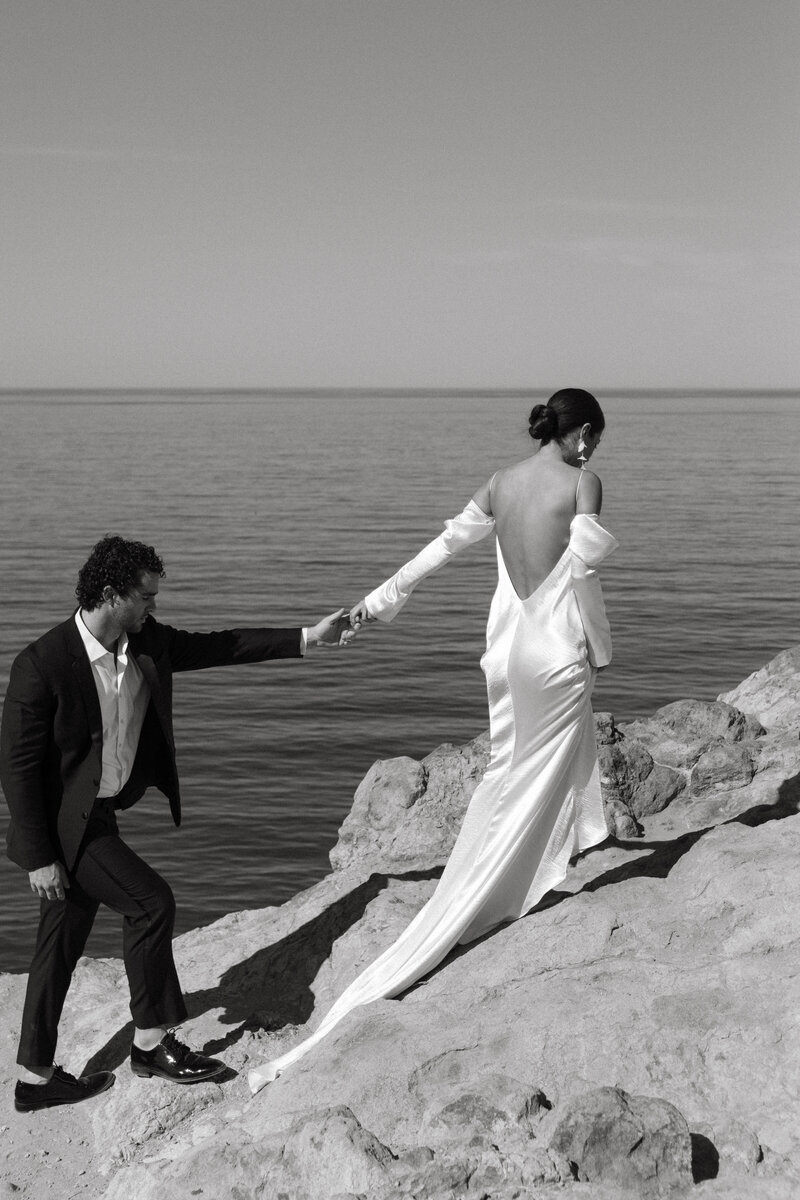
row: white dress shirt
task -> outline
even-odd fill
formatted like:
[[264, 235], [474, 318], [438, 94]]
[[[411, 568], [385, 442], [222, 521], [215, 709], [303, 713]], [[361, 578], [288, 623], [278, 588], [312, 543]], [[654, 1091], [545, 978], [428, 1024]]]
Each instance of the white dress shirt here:
[[102, 770], [98, 798], [107, 798], [118, 794], [130, 777], [150, 696], [150, 689], [133, 656], [128, 656], [128, 637], [124, 634], [118, 639], [116, 655], [104, 647], [87, 628], [78, 610], [74, 618], [89, 658], [95, 683], [102, 716], [103, 743], [102, 754]]

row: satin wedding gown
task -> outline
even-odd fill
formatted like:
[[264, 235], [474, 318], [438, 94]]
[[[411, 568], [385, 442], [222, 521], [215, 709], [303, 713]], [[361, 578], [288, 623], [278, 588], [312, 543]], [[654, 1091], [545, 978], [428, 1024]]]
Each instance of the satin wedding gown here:
[[[487, 678], [492, 755], [484, 777], [474, 794], [436, 891], [400, 937], [349, 985], [311, 1035], [284, 1055], [249, 1072], [248, 1079], [253, 1094], [302, 1057], [355, 1007], [401, 993], [434, 968], [457, 943], [468, 943], [501, 923], [520, 917], [565, 878], [570, 857], [608, 837], [601, 796], [590, 696], [597, 668], [611, 661], [611, 640], [596, 568], [619, 544], [594, 515], [580, 514], [572, 518], [568, 546], [545, 580], [526, 598], [517, 596], [497, 541], [498, 582], [488, 618], [487, 649], [480, 663]], [[370, 615], [386, 622], [394, 618], [418, 583], [453, 555], [493, 531], [494, 521], [471, 500], [463, 512], [447, 524], [444, 532], [366, 599]]]

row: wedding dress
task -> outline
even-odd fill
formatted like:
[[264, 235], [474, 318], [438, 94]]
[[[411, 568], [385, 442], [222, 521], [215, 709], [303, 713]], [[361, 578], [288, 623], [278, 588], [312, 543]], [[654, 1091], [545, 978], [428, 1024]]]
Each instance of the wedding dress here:
[[[543, 582], [526, 598], [517, 596], [497, 541], [498, 582], [487, 622], [487, 649], [480, 663], [486, 676], [490, 714], [491, 758], [483, 779], [473, 795], [454, 846], [435, 892], [400, 937], [349, 985], [311, 1035], [288, 1053], [249, 1072], [248, 1079], [253, 1094], [303, 1056], [355, 1007], [400, 994], [436, 966], [457, 943], [468, 943], [501, 923], [520, 917], [565, 878], [570, 857], [608, 837], [600, 788], [590, 696], [597, 668], [611, 661], [611, 639], [596, 568], [619, 544], [594, 515], [580, 514], [572, 518], [568, 546]], [[495, 522], [472, 500], [458, 517], [446, 523], [445, 531], [366, 599], [369, 615], [391, 621], [419, 582], [460, 550], [490, 534]]]

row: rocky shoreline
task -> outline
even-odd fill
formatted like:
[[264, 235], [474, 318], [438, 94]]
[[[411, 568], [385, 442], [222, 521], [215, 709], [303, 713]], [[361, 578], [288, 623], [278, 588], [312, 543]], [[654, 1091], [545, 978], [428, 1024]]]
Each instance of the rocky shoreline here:
[[518, 1197], [688, 1196], [793, 1200], [800, 1194], [800, 970], [800, 646], [784, 652], [717, 702], [677, 701], [645, 720], [618, 727], [609, 713], [595, 717], [604, 793], [613, 838], [578, 859], [563, 886], [525, 918], [451, 954], [441, 966], [402, 997], [357, 1010], [298, 1066], [251, 1099], [245, 1069], [291, 1046], [349, 980], [400, 932], [432, 891], [488, 754], [486, 734], [461, 747], [441, 746], [419, 763], [406, 757], [374, 764], [360, 786], [331, 856], [332, 874], [280, 907], [236, 913], [176, 940], [176, 958], [189, 1005], [186, 1039], [230, 1064], [221, 1081], [183, 1088], [131, 1076], [126, 1060], [131, 1031], [124, 974], [119, 960], [81, 960], [63, 1018], [60, 1056], [71, 1069], [119, 1069], [115, 1088], [88, 1104], [22, 1116], [12, 1111], [13, 1061], [24, 976], [0, 976], [6, 1031], [0, 1042], [0, 1070], [7, 1100], [0, 1155], [0, 1196], [142, 1200], [195, 1197], [278, 1200], [511, 1200]]

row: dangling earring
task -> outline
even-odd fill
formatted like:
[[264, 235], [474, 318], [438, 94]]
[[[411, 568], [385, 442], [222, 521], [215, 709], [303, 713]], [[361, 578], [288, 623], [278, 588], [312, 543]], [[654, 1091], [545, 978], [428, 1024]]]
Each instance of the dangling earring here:
[[578, 460], [581, 465], [580, 469], [584, 471], [587, 458], [585, 454], [586, 444], [582, 436], [578, 445]]

